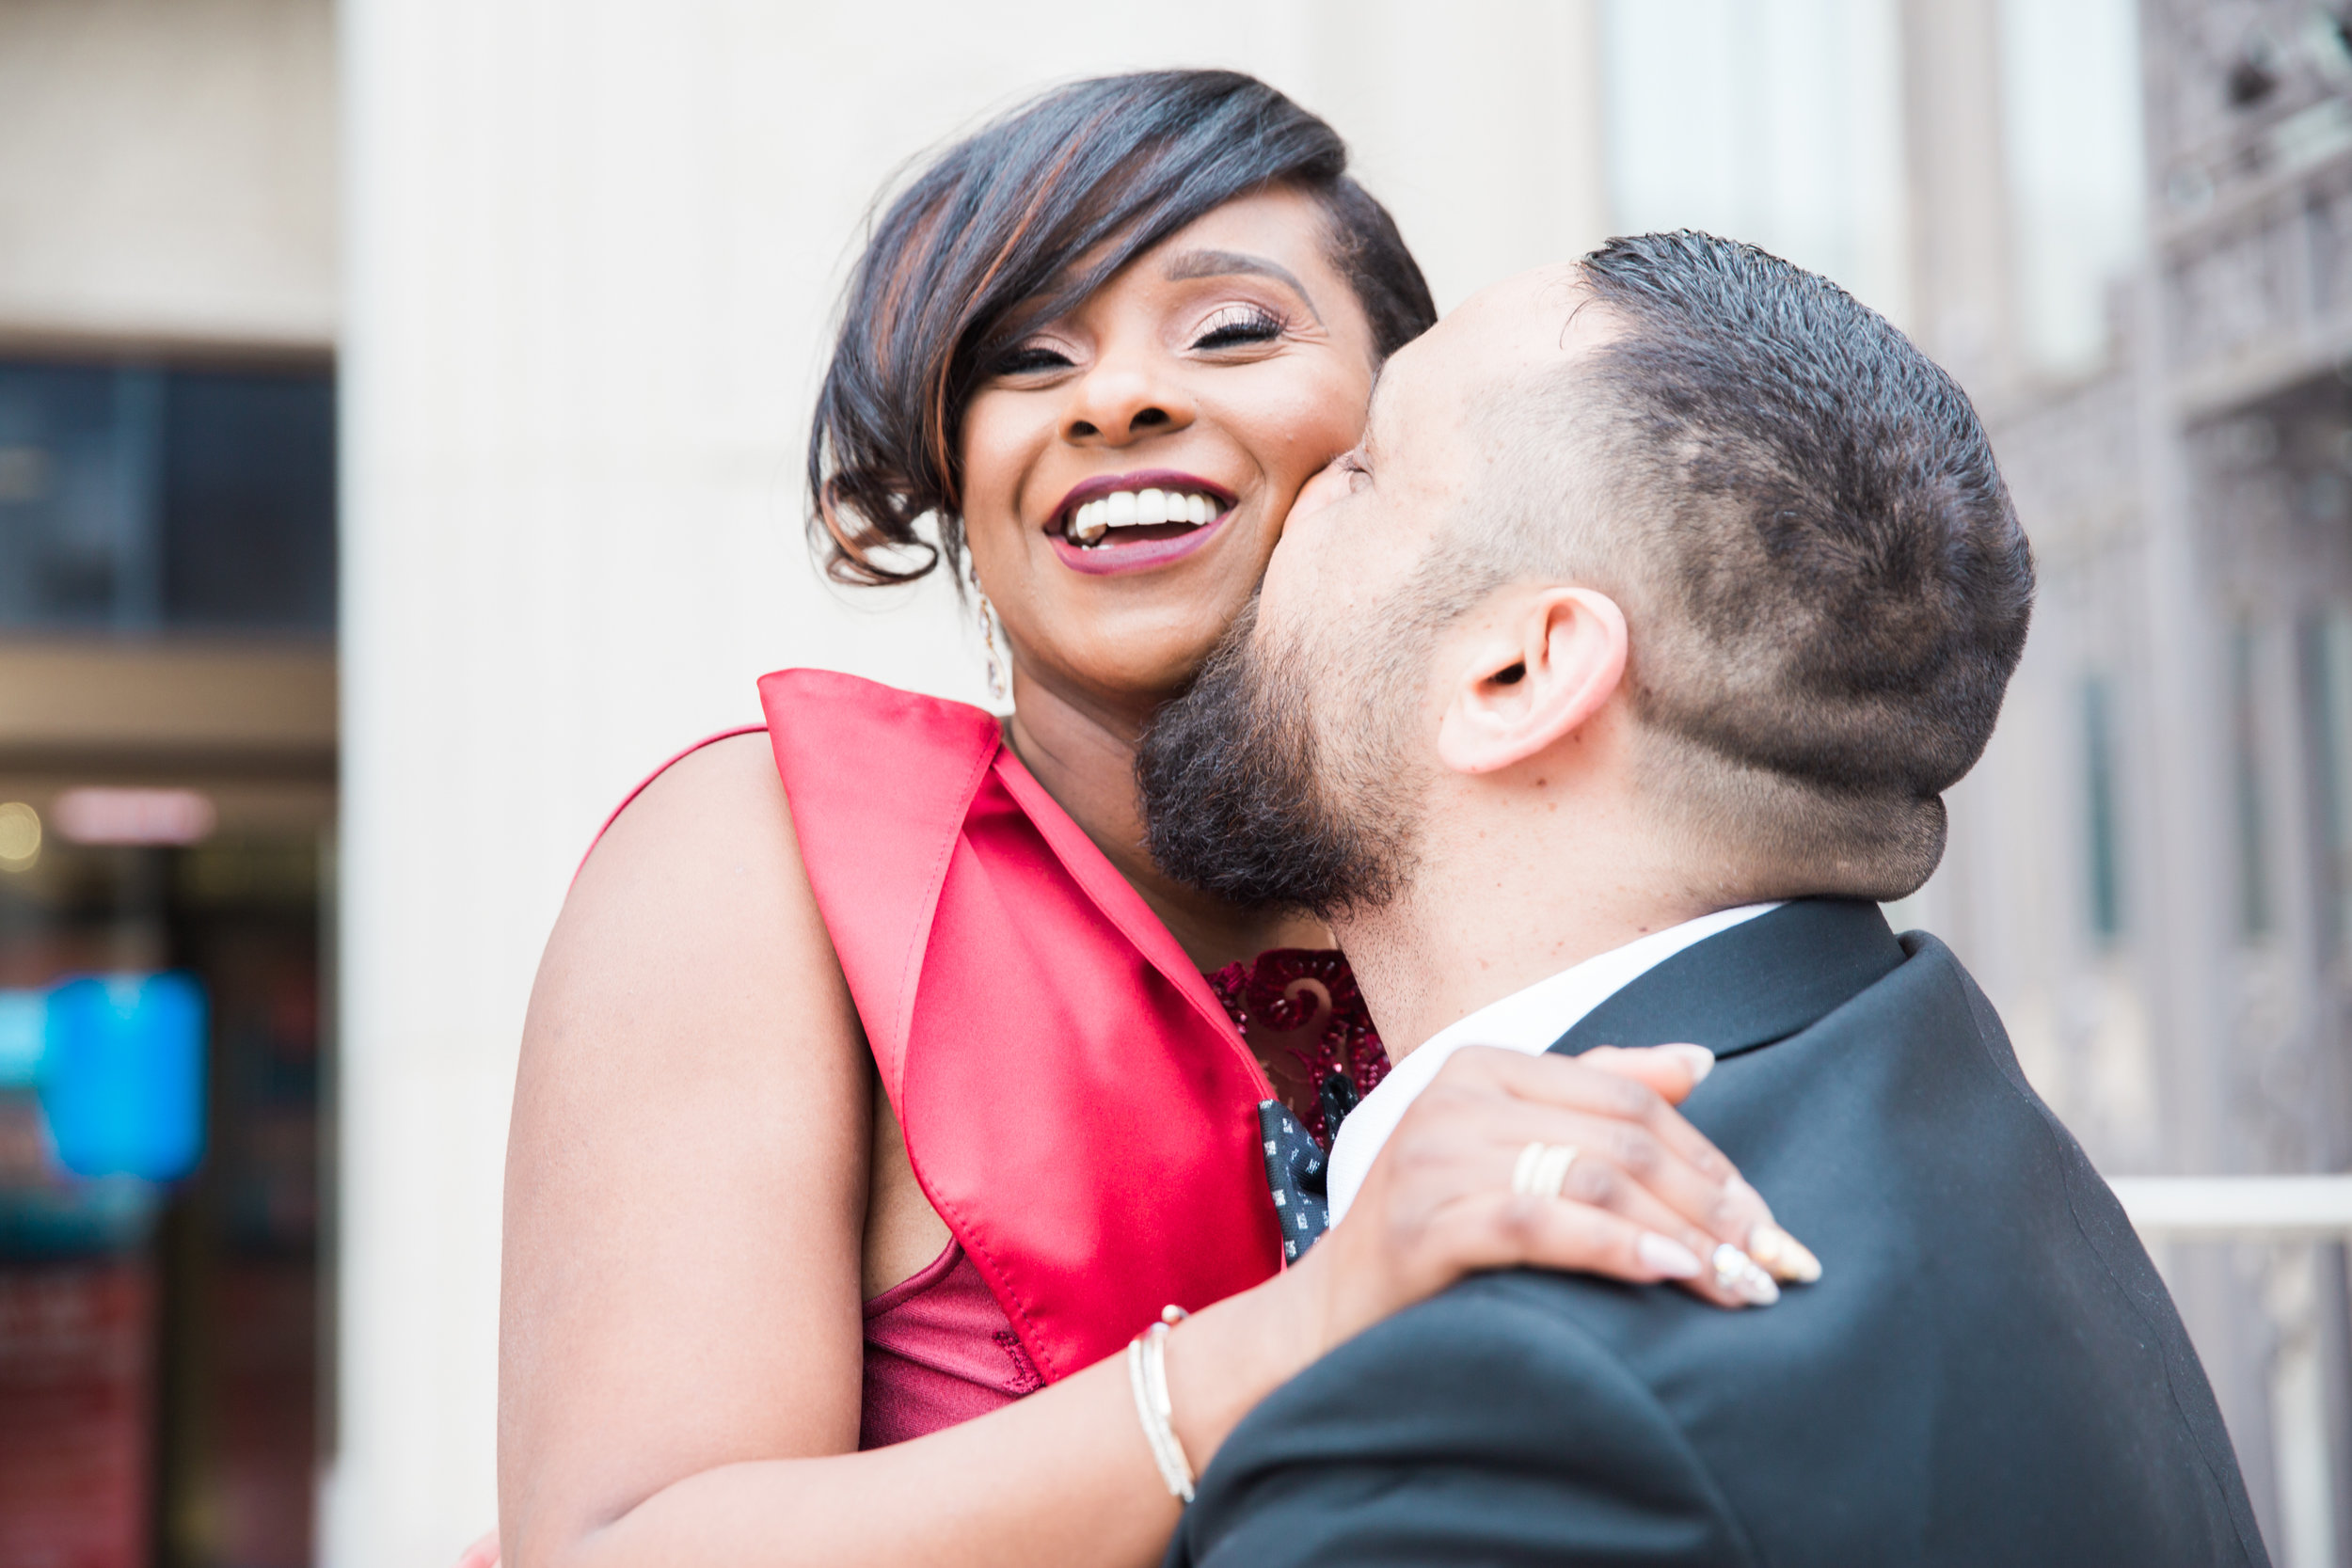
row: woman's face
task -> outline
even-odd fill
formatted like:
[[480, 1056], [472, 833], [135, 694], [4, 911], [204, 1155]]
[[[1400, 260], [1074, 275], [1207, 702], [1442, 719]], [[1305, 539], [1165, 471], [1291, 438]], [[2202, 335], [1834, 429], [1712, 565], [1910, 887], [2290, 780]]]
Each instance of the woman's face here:
[[1011, 642], [1019, 677], [1085, 706], [1148, 707], [1179, 689], [1251, 595], [1299, 487], [1359, 438], [1375, 367], [1372, 330], [1351, 287], [1327, 258], [1326, 216], [1311, 197], [1279, 188], [1237, 199], [1215, 210], [1141, 255], [1074, 310], [1023, 338], [971, 401], [962, 426], [965, 530], [976, 567]]

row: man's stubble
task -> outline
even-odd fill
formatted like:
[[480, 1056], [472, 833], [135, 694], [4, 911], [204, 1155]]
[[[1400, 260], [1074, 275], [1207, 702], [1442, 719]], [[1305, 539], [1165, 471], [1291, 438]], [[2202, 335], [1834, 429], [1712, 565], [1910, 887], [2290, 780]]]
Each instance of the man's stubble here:
[[1428, 643], [1427, 628], [1410, 615], [1383, 614], [1359, 635], [1319, 649], [1297, 638], [1259, 634], [1259, 602], [1253, 598], [1204, 664], [1191, 687], [1156, 714], [1138, 752], [1137, 768], [1150, 850], [1168, 874], [1246, 908], [1300, 908], [1326, 917], [1384, 907], [1403, 893], [1412, 869], [1425, 790], [1410, 752], [1414, 694]]

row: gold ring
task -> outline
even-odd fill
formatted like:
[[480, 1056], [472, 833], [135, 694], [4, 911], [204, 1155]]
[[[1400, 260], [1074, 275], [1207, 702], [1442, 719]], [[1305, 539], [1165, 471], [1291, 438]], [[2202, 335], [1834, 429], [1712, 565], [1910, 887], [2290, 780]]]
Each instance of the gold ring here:
[[1557, 1199], [1562, 1196], [1565, 1177], [1578, 1153], [1573, 1146], [1551, 1145], [1537, 1141], [1527, 1144], [1518, 1155], [1512, 1177], [1511, 1189], [1515, 1195]]

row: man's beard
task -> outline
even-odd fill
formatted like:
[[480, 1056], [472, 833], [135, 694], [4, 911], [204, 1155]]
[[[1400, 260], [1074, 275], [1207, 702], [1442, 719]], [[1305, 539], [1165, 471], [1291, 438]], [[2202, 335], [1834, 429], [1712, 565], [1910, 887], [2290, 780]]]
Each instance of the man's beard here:
[[1388, 681], [1340, 680], [1342, 672], [1328, 669], [1324, 678], [1351, 694], [1350, 712], [1327, 716], [1320, 736], [1331, 736], [1336, 719], [1336, 745], [1321, 739], [1311, 709], [1304, 650], [1288, 646], [1262, 653], [1253, 635], [1258, 607], [1253, 599], [1207, 660], [1188, 690], [1163, 707], [1149, 726], [1136, 758], [1150, 851], [1170, 876], [1246, 909], [1302, 908], [1323, 916], [1377, 908], [1395, 898], [1411, 868], [1411, 847], [1418, 819], [1404, 767], [1405, 747], [1379, 705], [1397, 693]]

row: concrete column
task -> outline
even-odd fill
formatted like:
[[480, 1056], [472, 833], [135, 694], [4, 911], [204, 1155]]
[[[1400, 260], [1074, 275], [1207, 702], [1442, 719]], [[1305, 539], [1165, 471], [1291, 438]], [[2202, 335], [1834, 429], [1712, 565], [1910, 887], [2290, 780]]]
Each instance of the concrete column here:
[[1512, 3], [1436, 7], [1406, 0], [1314, 0], [1312, 44], [1296, 85], [1281, 84], [1332, 120], [1351, 140], [1362, 178], [1397, 215], [1443, 311], [1486, 283], [1536, 265], [1572, 259], [1595, 247], [1611, 230], [1605, 174], [1598, 7], [1588, 0], [1549, 5]]
[[[854, 598], [820, 585], [802, 544], [798, 451], [835, 287], [866, 205], [890, 170], [990, 109], [1061, 75], [1173, 62], [1239, 64], [1292, 88], [1379, 154], [1364, 169], [1376, 190], [1392, 168], [1406, 235], [1438, 244], [1449, 294], [1585, 238], [1598, 186], [1583, 125], [1582, 7], [1494, 0], [1421, 22], [1428, 53], [1359, 75], [1326, 45], [1357, 20], [1299, 0], [1216, 0], [1172, 14], [1001, 5], [466, 0], [348, 0], [341, 15], [345, 118], [344, 575], [339, 1437], [327, 1483], [326, 1560], [342, 1568], [436, 1568], [492, 1520], [500, 1187], [516, 1045], [538, 950], [595, 826], [640, 775], [687, 741], [756, 715], [753, 678], [786, 663], [826, 664], [957, 696], [978, 694], [977, 659], [961, 613], [940, 589]], [[1560, 74], [1529, 62], [1533, 39]]]
[[2010, 196], [2003, 161], [1998, 7], [1995, 0], [1902, 0], [1902, 27], [1907, 160], [1912, 198], [1913, 316], [1916, 340], [1980, 401], [2004, 391], [2016, 371]]
[[11, 0], [0, 6], [0, 341], [34, 351], [126, 347], [326, 350], [335, 332], [333, 10], [327, 0]]

